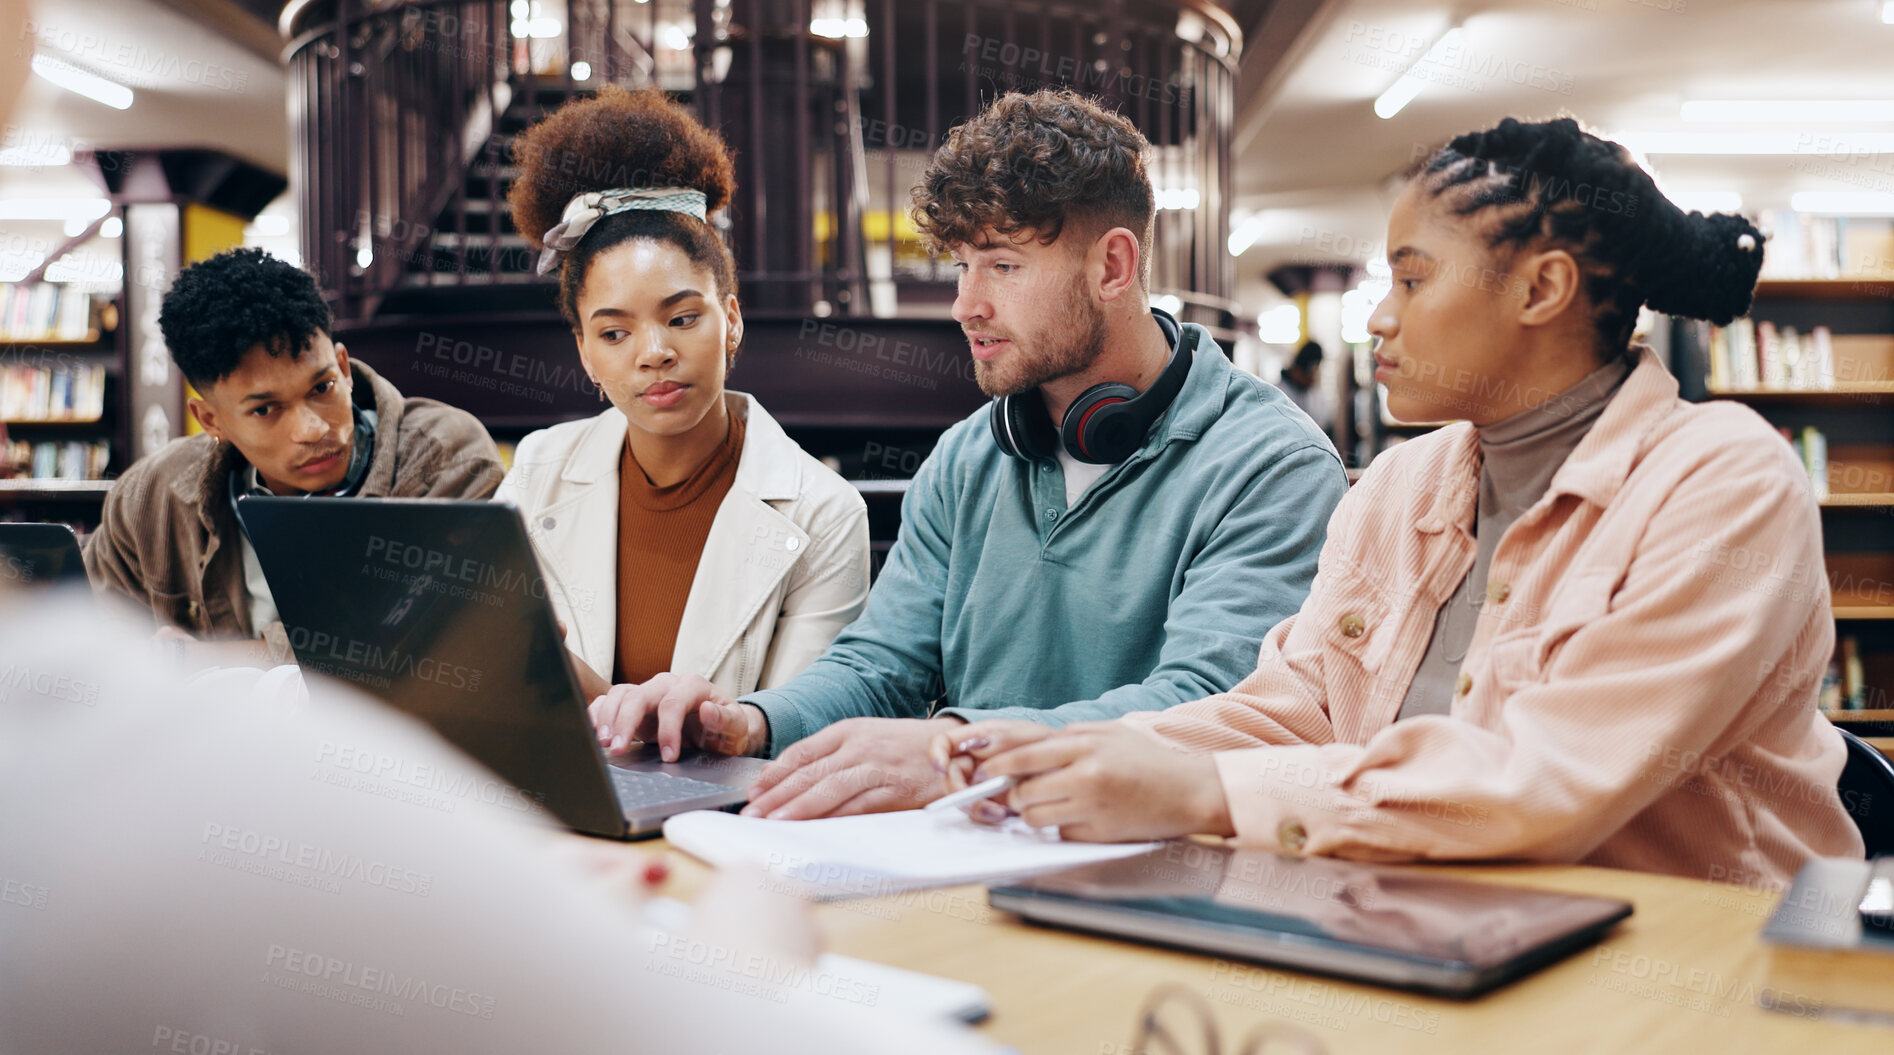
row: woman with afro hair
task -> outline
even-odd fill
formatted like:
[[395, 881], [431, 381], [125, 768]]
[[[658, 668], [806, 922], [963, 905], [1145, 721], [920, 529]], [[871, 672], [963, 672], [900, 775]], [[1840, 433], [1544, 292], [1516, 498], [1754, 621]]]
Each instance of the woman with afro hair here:
[[1762, 233], [1740, 216], [1680, 212], [1622, 147], [1587, 133], [1572, 120], [1505, 122], [1455, 139], [1420, 165], [1395, 202], [1387, 233], [1393, 288], [1371, 316], [1376, 371], [1392, 415], [1411, 421], [1458, 420], [1381, 454], [1335, 510], [1310, 597], [1264, 638], [1257, 669], [1229, 694], [1056, 732], [1022, 723], [978, 723], [932, 744], [937, 766], [958, 752], [981, 759], [980, 777], [1020, 777], [1007, 805], [1076, 839], [1127, 840], [1210, 832], [1278, 851], [1376, 860], [1507, 859], [1600, 865], [1773, 887], [1785, 885], [1810, 856], [1861, 856], [1864, 845], [1836, 790], [1846, 748], [1815, 702], [1834, 636], [1817, 505], [1797, 459], [1760, 415], [1733, 402], [1686, 403], [1660, 357], [1632, 341], [1639, 308], [1723, 324], [1748, 311], [1764, 251]]
[[597, 415], [527, 435], [497, 496], [521, 507], [589, 698], [669, 672], [705, 678], [732, 695], [777, 685], [803, 670], [862, 609], [868, 586], [870, 555], [865, 504], [851, 485], [803, 451], [753, 397], [724, 387], [744, 334], [733, 257], [707, 217], [731, 201], [734, 169], [726, 145], [661, 91], [610, 87], [568, 104], [522, 134], [515, 147], [520, 173], [509, 194], [515, 225], [541, 253], [541, 272], [558, 269], [558, 304], [605, 409]]

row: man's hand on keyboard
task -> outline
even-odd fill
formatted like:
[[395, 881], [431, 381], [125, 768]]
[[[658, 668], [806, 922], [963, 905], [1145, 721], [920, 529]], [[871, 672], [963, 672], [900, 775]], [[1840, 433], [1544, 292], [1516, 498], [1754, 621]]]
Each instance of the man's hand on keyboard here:
[[713, 753], [729, 755], [759, 754], [768, 744], [768, 723], [760, 709], [740, 702], [700, 675], [662, 673], [643, 683], [616, 685], [590, 704], [590, 716], [609, 755], [623, 755], [633, 741], [658, 744], [663, 761], [677, 761], [685, 744]]

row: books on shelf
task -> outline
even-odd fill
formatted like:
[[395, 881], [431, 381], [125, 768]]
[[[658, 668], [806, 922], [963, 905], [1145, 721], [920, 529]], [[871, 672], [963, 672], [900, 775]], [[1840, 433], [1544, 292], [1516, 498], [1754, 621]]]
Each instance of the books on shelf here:
[[10, 441], [0, 445], [0, 477], [22, 477], [53, 480], [102, 480], [110, 459], [110, 444], [106, 439], [92, 440], [44, 441]]
[[1809, 215], [1783, 209], [1762, 210], [1757, 223], [1769, 236], [1760, 277], [1766, 279], [1894, 278], [1894, 222], [1884, 217], [1842, 217]]
[[1850, 634], [1840, 637], [1837, 651], [1826, 671], [1821, 685], [1818, 703], [1821, 708], [1829, 711], [1866, 710], [1868, 693], [1865, 672], [1857, 636]]
[[1825, 501], [1831, 496], [1828, 481], [1829, 471], [1826, 435], [1812, 426], [1808, 426], [1795, 433], [1786, 427], [1778, 427], [1777, 431], [1791, 446], [1808, 476], [1810, 484], [1817, 501]]
[[96, 421], [103, 417], [106, 368], [102, 363], [61, 363], [53, 365], [0, 363], [0, 422], [77, 421]]
[[92, 320], [92, 295], [64, 284], [43, 282], [30, 284], [0, 283], [0, 340], [15, 341], [51, 340], [66, 341], [83, 341], [94, 335]]
[[1727, 327], [1711, 327], [1709, 345], [1709, 388], [1714, 391], [1746, 391], [1759, 389], [1818, 390], [1834, 388], [1836, 370], [1832, 332], [1825, 326], [1816, 326], [1804, 335], [1792, 327], [1777, 328], [1773, 323], [1740, 318]]

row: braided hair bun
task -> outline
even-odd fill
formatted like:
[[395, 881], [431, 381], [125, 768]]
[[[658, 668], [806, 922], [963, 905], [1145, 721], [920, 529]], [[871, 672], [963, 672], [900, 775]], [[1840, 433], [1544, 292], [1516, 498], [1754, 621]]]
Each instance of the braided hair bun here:
[[1741, 215], [1685, 213], [1663, 195], [1650, 176], [1621, 145], [1589, 134], [1571, 117], [1533, 123], [1507, 118], [1494, 128], [1458, 136], [1424, 162], [1416, 176], [1434, 196], [1446, 196], [1456, 214], [1469, 217], [1494, 209], [1499, 221], [1489, 240], [1494, 247], [1545, 242], [1566, 249], [1580, 262], [1603, 342], [1613, 351], [1625, 351], [1640, 307], [1724, 325], [1748, 311], [1763, 258], [1763, 233]]

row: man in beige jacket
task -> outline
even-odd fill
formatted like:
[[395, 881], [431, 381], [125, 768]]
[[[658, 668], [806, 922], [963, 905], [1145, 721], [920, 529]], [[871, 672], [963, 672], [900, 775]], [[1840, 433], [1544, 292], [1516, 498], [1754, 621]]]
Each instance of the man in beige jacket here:
[[84, 561], [95, 591], [120, 594], [151, 612], [163, 635], [183, 642], [219, 639], [241, 642], [241, 648], [189, 646], [207, 662], [286, 662], [290, 651], [267, 584], [235, 517], [235, 501], [247, 494], [457, 498], [480, 499], [492, 495], [504, 472], [495, 444], [473, 416], [431, 400], [408, 398], [331, 339], [328, 307], [309, 274], [252, 248], [225, 252], [184, 270], [164, 299], [160, 322], [171, 354], [198, 394], [188, 404], [205, 432], [173, 442], [129, 468], [106, 496], [100, 527], [88, 538]]

